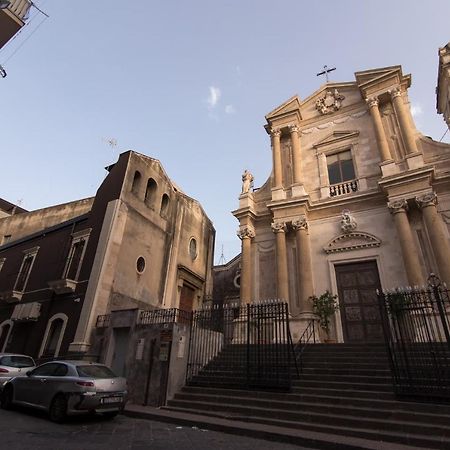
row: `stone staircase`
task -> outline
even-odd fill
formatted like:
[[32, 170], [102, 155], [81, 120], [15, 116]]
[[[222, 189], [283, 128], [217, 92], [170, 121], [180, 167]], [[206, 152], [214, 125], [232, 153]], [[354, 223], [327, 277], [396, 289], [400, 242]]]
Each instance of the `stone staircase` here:
[[[235, 354], [226, 350], [207, 366], [167, 404], [166, 410], [249, 422], [291, 429], [325, 433], [332, 442], [333, 436], [365, 439], [370, 443], [382, 442], [422, 448], [450, 449], [450, 405], [430, 404], [397, 400], [394, 394], [386, 351], [382, 344], [310, 344], [303, 354], [303, 371], [298, 379], [294, 369], [291, 392], [275, 392], [239, 389], [243, 379], [244, 367], [232, 362]], [[360, 448], [375, 448], [368, 445]]]

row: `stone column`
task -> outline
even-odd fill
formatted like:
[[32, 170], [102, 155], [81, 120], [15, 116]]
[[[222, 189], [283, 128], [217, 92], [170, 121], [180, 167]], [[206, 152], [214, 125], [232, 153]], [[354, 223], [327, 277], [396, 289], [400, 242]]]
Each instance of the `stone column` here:
[[400, 128], [406, 147], [407, 154], [417, 153], [418, 151], [416, 140], [414, 135], [414, 131], [408, 118], [406, 108], [404, 104], [402, 93], [399, 87], [388, 92], [390, 93], [395, 112], [399, 122]]
[[400, 243], [404, 263], [407, 275], [408, 281], [411, 286], [418, 286], [423, 284], [424, 282], [419, 256], [408, 218], [407, 214], [408, 206], [406, 199], [394, 200], [396, 201], [389, 202], [388, 207], [393, 215]]
[[240, 290], [241, 304], [247, 303], [251, 303], [252, 299], [252, 275], [251, 252], [251, 239], [255, 237], [255, 232], [251, 227], [247, 226], [242, 226], [238, 231], [237, 235], [242, 241], [241, 268], [241, 279]]
[[448, 286], [450, 286], [450, 246], [447, 235], [444, 229], [444, 224], [440, 215], [437, 210], [437, 195], [433, 192], [416, 198], [416, 201], [421, 209], [431, 243], [438, 267], [439, 274], [443, 281], [445, 281]]
[[292, 226], [296, 232], [297, 254], [298, 264], [299, 303], [300, 313], [310, 313], [312, 310], [312, 305], [308, 298], [314, 294], [312, 267], [310, 243], [307, 221], [305, 217], [300, 217], [292, 222]]
[[292, 125], [289, 127], [292, 146], [293, 160], [293, 180], [295, 184], [299, 184], [302, 182], [301, 177], [301, 154], [299, 134], [299, 129], [297, 125]]
[[380, 113], [378, 106], [379, 102], [377, 98], [367, 98], [366, 101], [369, 107], [370, 113], [371, 114], [375, 129], [376, 137], [380, 153], [381, 161], [383, 162], [392, 160], [388, 143], [386, 137], [385, 130], [384, 130]]
[[276, 221], [271, 224], [272, 230], [276, 235], [276, 244], [277, 266], [277, 295], [279, 299], [289, 303], [289, 292], [288, 269], [287, 257], [286, 238], [285, 234], [287, 230], [285, 222]]
[[272, 129], [271, 133], [272, 139], [273, 154], [274, 174], [274, 186], [272, 187], [278, 188], [282, 188], [282, 173], [281, 150], [281, 146], [280, 142], [281, 132], [279, 129]]

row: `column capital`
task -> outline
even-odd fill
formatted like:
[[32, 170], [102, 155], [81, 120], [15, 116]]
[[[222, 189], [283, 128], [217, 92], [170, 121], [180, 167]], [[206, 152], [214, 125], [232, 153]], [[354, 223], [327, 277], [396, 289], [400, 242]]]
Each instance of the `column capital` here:
[[240, 227], [237, 232], [237, 235], [241, 240], [249, 238], [250, 239], [255, 237], [255, 233], [254, 229], [248, 226], [242, 226], [244, 227]]
[[402, 91], [400, 87], [398, 87], [388, 90], [388, 92], [390, 95], [393, 100], [396, 97], [400, 97], [402, 95]]
[[365, 100], [369, 107], [370, 108], [374, 107], [379, 105], [379, 101], [377, 97], [369, 97], [365, 99]]
[[405, 212], [408, 210], [408, 204], [406, 199], [397, 199], [399, 200], [395, 200], [388, 202], [388, 207], [391, 213], [394, 214], [398, 213]]
[[297, 133], [299, 132], [299, 128], [298, 125], [294, 124], [290, 125], [289, 126], [289, 130], [291, 134], [293, 133]]
[[292, 226], [295, 231], [302, 230], [307, 230], [308, 228], [308, 224], [307, 220], [305, 216], [301, 217], [300, 217], [292, 221]]
[[437, 196], [435, 192], [431, 192], [424, 195], [416, 197], [416, 202], [419, 207], [420, 208], [424, 208], [428, 206], [436, 206], [438, 202]]
[[271, 223], [271, 228], [274, 233], [285, 233], [287, 230], [286, 222], [277, 220]]
[[271, 128], [270, 132], [272, 137], [280, 137], [281, 135], [281, 130], [278, 128]]

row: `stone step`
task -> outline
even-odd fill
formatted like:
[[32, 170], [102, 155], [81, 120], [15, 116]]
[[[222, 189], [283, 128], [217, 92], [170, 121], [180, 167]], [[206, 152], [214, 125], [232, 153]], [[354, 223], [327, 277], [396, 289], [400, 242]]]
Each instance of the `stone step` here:
[[297, 380], [293, 379], [292, 382], [292, 389], [300, 388], [304, 387], [319, 388], [325, 387], [333, 389], [346, 390], [344, 391], [352, 390], [373, 391], [390, 392], [394, 392], [393, 384], [386, 383], [378, 384], [373, 382], [365, 383], [346, 382], [340, 381], [328, 381], [325, 385], [322, 380], [311, 379], [307, 379]]
[[382, 384], [388, 384], [392, 385], [392, 379], [389, 373], [383, 376], [379, 376], [342, 374], [341, 375], [327, 374], [316, 373], [312, 374], [308, 373], [302, 373], [299, 378], [298, 382], [311, 380], [327, 382], [333, 382], [335, 381], [351, 383], [359, 383]]

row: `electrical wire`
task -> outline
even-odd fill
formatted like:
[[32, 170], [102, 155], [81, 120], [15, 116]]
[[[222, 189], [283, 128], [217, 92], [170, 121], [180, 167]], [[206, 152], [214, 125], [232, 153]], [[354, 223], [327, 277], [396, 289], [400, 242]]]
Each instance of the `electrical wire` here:
[[442, 137], [440, 138], [439, 142], [442, 142], [443, 139], [449, 130], [449, 128], [447, 128], [447, 129], [444, 133]]

